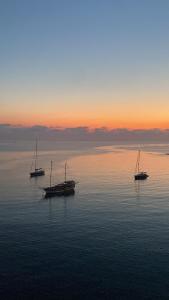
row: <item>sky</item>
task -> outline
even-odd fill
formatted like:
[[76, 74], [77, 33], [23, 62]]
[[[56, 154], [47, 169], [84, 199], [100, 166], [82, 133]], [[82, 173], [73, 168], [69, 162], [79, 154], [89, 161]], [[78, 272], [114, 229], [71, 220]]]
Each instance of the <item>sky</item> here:
[[156, 128], [169, 128], [169, 18], [169, 0], [161, 0], [70, 0], [0, 0], [0, 124], [7, 123], [13, 125], [32, 126], [37, 124], [52, 127], [73, 127], [86, 126], [90, 128], [100, 127], [141, 129]]

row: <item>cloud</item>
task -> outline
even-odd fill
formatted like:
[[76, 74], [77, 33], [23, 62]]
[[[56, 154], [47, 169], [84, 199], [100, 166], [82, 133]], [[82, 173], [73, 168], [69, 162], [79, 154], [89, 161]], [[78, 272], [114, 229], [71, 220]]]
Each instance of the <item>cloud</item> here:
[[37, 125], [31, 127], [21, 126], [15, 126], [8, 124], [0, 124], [0, 141], [21, 140], [33, 140], [36, 136], [41, 140], [53, 140], [70, 141], [74, 140], [81, 141], [131, 141], [151, 141], [164, 142], [169, 141], [169, 129], [162, 130], [157, 128], [151, 129], [133, 129], [133, 130], [125, 128], [108, 129], [104, 127], [96, 128], [92, 130], [87, 127], [63, 128], [56, 128]]

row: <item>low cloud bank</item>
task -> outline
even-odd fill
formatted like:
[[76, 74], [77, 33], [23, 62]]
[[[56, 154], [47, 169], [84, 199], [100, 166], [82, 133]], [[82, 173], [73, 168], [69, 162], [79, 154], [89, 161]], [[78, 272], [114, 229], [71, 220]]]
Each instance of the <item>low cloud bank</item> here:
[[54, 128], [43, 126], [38, 125], [30, 127], [18, 126], [14, 126], [10, 124], [0, 124], [0, 141], [19, 140], [33, 140], [37, 136], [39, 139], [44, 140], [76, 141], [137, 141], [146, 141], [169, 142], [169, 129], [162, 130], [157, 128], [153, 129], [132, 129], [134, 130], [123, 128], [124, 129], [119, 128], [113, 129], [101, 128], [97, 128], [92, 130], [87, 127], [65, 128]]

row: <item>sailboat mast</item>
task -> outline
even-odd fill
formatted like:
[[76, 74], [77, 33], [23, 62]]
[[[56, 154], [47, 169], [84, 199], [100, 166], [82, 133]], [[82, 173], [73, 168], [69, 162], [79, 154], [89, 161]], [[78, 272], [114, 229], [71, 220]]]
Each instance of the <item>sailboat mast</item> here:
[[140, 151], [139, 149], [138, 158], [138, 174], [140, 171]]
[[37, 156], [38, 158], [37, 153], [37, 137], [36, 139], [35, 152], [35, 171], [37, 167]]
[[65, 181], [66, 183], [67, 171], [67, 161], [65, 164]]
[[140, 149], [138, 152], [136, 164], [135, 171], [135, 173], [139, 173], [140, 157]]
[[51, 188], [52, 180], [52, 173], [53, 165], [53, 161], [51, 159], [51, 165], [50, 178], [50, 186]]

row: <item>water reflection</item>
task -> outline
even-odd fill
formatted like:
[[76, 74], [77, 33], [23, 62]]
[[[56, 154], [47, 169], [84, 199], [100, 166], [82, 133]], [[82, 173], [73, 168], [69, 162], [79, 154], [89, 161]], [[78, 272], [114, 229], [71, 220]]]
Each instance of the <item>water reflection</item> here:
[[[169, 246], [168, 236], [169, 232], [169, 203], [168, 199], [169, 187], [169, 156], [152, 155], [144, 152], [142, 158], [142, 166], [151, 176], [144, 182], [135, 182], [133, 176], [136, 159], [137, 151], [126, 150], [101, 153], [92, 149], [92, 153], [73, 155], [67, 151], [63, 153], [55, 151], [40, 153], [44, 168], [48, 169], [51, 158], [55, 161], [56, 165], [53, 182], [63, 181], [63, 161], [68, 158], [69, 168], [69, 177], [74, 179], [80, 183], [74, 195], [67, 197], [57, 197], [44, 199], [40, 188], [49, 185], [49, 170], [44, 178], [29, 181], [27, 169], [30, 164], [31, 154], [25, 153], [2, 153], [4, 163], [0, 165], [0, 187], [1, 191], [0, 206], [0, 212], [1, 262], [2, 286], [12, 289], [14, 296], [24, 295], [25, 289], [38, 300], [40, 290], [43, 295], [50, 295], [51, 290], [59, 289], [63, 299], [74, 298], [72, 292], [79, 290], [85, 295], [86, 291], [94, 299], [102, 299], [105, 294], [113, 298], [133, 294], [136, 300], [142, 292], [142, 299], [146, 299], [148, 290], [150, 299], [155, 299], [155, 295], [159, 295], [159, 299], [164, 299], [169, 278], [167, 266], [169, 258], [168, 250]], [[93, 287], [98, 287], [101, 278], [101, 291], [98, 297]], [[159, 252], [159, 248], [163, 248], [163, 252]]]

